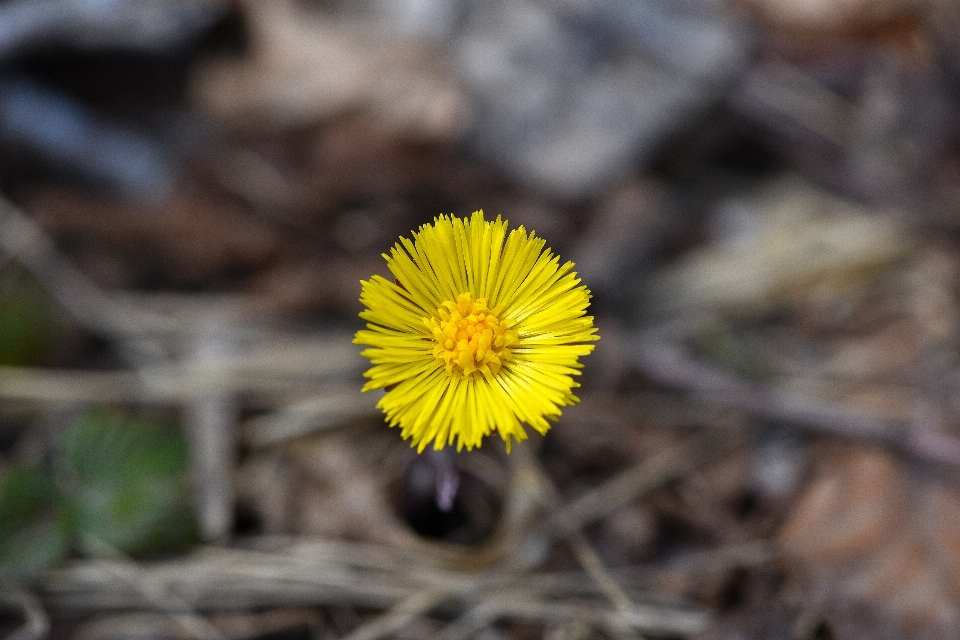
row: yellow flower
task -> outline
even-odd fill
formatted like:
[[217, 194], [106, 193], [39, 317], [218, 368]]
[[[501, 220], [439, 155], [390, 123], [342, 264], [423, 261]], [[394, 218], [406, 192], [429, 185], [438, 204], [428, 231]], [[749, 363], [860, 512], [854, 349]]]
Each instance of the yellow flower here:
[[541, 239], [521, 227], [508, 232], [506, 220], [485, 221], [482, 210], [465, 219], [443, 215], [413, 233], [413, 240], [402, 238], [384, 258], [396, 281], [377, 276], [361, 282], [366, 328], [357, 332], [354, 343], [371, 347], [361, 353], [372, 361], [363, 390], [388, 389], [378, 404], [391, 426], [398, 426], [420, 453], [431, 441], [438, 450], [456, 441], [458, 450], [479, 446], [483, 438], [496, 429], [510, 451], [511, 437], [519, 441], [527, 438], [522, 422], [545, 434], [564, 408], [579, 401], [572, 392], [580, 367], [579, 357], [591, 353], [598, 338], [592, 317], [585, 315], [591, 295], [567, 262], [562, 265]]

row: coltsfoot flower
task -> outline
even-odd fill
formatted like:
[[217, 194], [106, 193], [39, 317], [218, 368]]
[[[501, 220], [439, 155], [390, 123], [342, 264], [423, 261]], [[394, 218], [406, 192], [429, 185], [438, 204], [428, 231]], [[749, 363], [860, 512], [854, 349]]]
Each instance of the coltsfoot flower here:
[[522, 442], [527, 436], [522, 422], [545, 434], [564, 408], [579, 401], [571, 391], [580, 385], [572, 378], [580, 373], [580, 357], [590, 353], [599, 337], [587, 310], [591, 295], [573, 270], [573, 262], [561, 264], [542, 239], [520, 227], [508, 232], [506, 220], [486, 221], [481, 210], [466, 219], [443, 215], [413, 233], [413, 239], [402, 238], [385, 257], [394, 282], [377, 275], [361, 283], [366, 328], [357, 332], [353, 343], [370, 347], [361, 353], [372, 361], [363, 390], [387, 389], [379, 404], [391, 426], [400, 426], [402, 436], [421, 452], [431, 443], [438, 450], [455, 442], [458, 450], [479, 446], [485, 436], [496, 430], [510, 451], [511, 438]]

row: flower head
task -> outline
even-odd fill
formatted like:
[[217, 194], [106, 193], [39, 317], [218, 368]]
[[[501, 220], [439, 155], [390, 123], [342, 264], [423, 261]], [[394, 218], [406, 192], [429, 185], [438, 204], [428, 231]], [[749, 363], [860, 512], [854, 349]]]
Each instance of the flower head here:
[[361, 353], [372, 361], [363, 390], [388, 389], [378, 404], [391, 426], [400, 426], [402, 436], [420, 451], [432, 442], [436, 450], [457, 442], [457, 449], [478, 447], [484, 437], [497, 430], [509, 450], [512, 438], [521, 441], [527, 438], [522, 422], [545, 434], [564, 408], [579, 401], [571, 390], [579, 385], [573, 378], [582, 366], [578, 359], [590, 353], [599, 337], [587, 310], [591, 294], [573, 271], [573, 262], [561, 264], [542, 239], [520, 227], [508, 232], [506, 220], [486, 221], [481, 210], [466, 219], [443, 215], [413, 233], [413, 239], [402, 238], [385, 257], [394, 282], [377, 275], [361, 283], [366, 328], [357, 332], [354, 343], [370, 347]]

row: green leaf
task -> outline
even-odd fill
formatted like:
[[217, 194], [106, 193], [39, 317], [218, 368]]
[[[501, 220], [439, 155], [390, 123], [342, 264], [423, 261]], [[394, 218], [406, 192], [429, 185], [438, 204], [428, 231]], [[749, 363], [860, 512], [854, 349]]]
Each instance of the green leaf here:
[[9, 268], [0, 270], [0, 365], [17, 366], [37, 364], [64, 340], [64, 329], [52, 300], [37, 284], [18, 271]]
[[67, 509], [48, 469], [44, 467], [33, 466], [12, 469], [0, 481], [0, 578], [28, 581], [44, 570], [61, 561], [67, 554], [72, 536], [72, 527]]
[[97, 539], [125, 553], [138, 554], [178, 548], [193, 540], [195, 527], [189, 503], [186, 478], [187, 446], [177, 430], [99, 413], [94, 413], [83, 418], [71, 427], [64, 438], [62, 450], [67, 471], [72, 477], [73, 488], [71, 494], [75, 502], [79, 534]]

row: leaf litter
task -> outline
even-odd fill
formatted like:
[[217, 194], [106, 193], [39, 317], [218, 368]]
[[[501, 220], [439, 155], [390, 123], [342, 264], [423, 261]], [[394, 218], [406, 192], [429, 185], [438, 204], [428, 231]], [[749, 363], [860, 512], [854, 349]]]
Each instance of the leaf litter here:
[[[702, 12], [668, 12], [657, 2], [551, 6], [515, 0], [452, 19], [430, 3], [387, 11], [375, 1], [351, 9], [336, 3], [207, 3], [180, 35], [153, 34], [170, 57], [98, 44], [113, 23], [76, 22], [90, 37], [48, 49], [49, 25], [36, 17], [37, 40], [9, 40], [19, 57], [14, 71], [47, 90], [31, 92], [43, 114], [78, 105], [106, 132], [133, 132], [144, 153], [179, 160], [183, 175], [171, 179], [171, 163], [136, 185], [165, 184], [165, 192], [118, 191], [112, 163], [63, 164], [64, 148], [45, 136], [0, 147], [0, 337], [0, 495], [0, 633], [16, 637], [357, 638], [949, 638], [960, 630], [957, 357], [957, 310], [955, 69], [957, 11], [941, 3], [784, 7], [772, 1]], [[536, 230], [581, 266], [602, 337], [584, 372], [581, 400], [549, 434], [508, 455], [490, 446], [453, 459], [418, 457], [384, 426], [371, 400], [358, 394], [362, 364], [350, 348], [360, 280], [378, 272], [390, 240], [443, 213], [466, 213], [480, 207]], [[685, 108], [658, 113], [607, 103], [624, 68], [653, 87], [671, 77], [695, 87], [695, 73], [713, 74], [710, 90], [675, 96]], [[614, 134], [621, 114], [632, 114], [633, 165], [616, 145], [616, 159], [580, 170], [550, 150], [590, 147]], [[674, 45], [638, 24], [714, 39], [725, 53], [720, 66], [681, 64]], [[605, 80], [580, 83], [575, 100], [557, 104], [555, 87], [606, 71]], [[0, 140], [11, 141], [17, 125], [0, 92]], [[133, 92], [152, 83], [171, 92], [154, 104]], [[436, 501], [452, 473], [457, 488], [448, 505]], [[506, 15], [515, 21], [509, 31], [482, 27]], [[496, 92], [520, 83], [527, 103]], [[531, 134], [490, 136], [491, 127]], [[18, 0], [10, 11], [44, 3]]]

